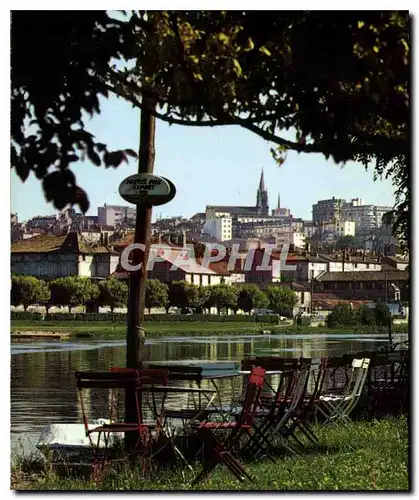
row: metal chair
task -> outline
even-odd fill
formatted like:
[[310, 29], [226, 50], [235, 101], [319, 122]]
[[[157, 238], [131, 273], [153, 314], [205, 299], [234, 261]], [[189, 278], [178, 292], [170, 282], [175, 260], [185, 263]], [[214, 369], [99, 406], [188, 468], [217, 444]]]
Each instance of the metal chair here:
[[[198, 434], [204, 443], [203, 452], [203, 469], [192, 482], [195, 484], [202, 480], [210, 474], [217, 464], [222, 463], [227, 466], [236, 477], [240, 480], [251, 479], [245, 468], [232, 454], [235, 445], [244, 433], [249, 434], [254, 424], [256, 415], [260, 402], [260, 396], [264, 382], [265, 372], [266, 370], [260, 367], [254, 367], [251, 372], [244, 402], [242, 410], [235, 421], [227, 422], [202, 422], [198, 424]], [[219, 438], [221, 433], [229, 430], [229, 435], [224, 439]]]
[[[155, 428], [157, 424], [147, 424], [143, 423], [141, 403], [139, 395], [142, 387], [151, 383], [167, 383], [167, 373], [154, 370], [139, 370], [114, 368], [110, 371], [104, 372], [76, 372], [76, 384], [79, 395], [86, 435], [89, 439], [94, 458], [93, 464], [95, 472], [112, 458], [112, 448], [115, 440], [111, 441], [111, 436], [122, 438], [128, 432], [135, 436], [132, 448], [128, 451], [133, 456], [146, 456], [151, 440], [150, 431]], [[98, 411], [103, 414], [107, 405], [109, 419], [102, 419], [100, 424], [88, 424], [91, 419], [92, 399], [90, 394], [90, 408], [86, 409], [85, 400], [85, 389], [90, 393], [91, 390], [102, 390], [103, 396]], [[120, 390], [125, 396], [128, 390], [133, 399], [134, 409], [132, 421], [128, 422], [118, 415], [120, 407], [117, 400]], [[95, 443], [92, 437], [95, 433], [98, 437]]]
[[341, 422], [345, 424], [352, 421], [350, 418], [350, 414], [358, 403], [366, 380], [370, 363], [370, 359], [365, 358], [361, 359], [354, 359], [352, 363], [352, 369], [348, 383], [343, 393], [333, 394], [324, 394], [320, 396], [319, 401], [315, 409], [323, 414], [326, 419], [324, 423], [333, 422]]

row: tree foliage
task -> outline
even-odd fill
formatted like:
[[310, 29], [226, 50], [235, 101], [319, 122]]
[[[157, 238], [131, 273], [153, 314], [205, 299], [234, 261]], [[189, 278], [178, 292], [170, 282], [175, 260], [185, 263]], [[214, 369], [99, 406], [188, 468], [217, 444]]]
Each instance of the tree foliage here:
[[258, 308], [265, 308], [269, 306], [269, 301], [266, 295], [257, 285], [250, 284], [248, 285], [243, 285], [239, 287], [237, 307], [239, 309], [250, 314], [253, 309]]
[[329, 314], [326, 319], [326, 327], [331, 328], [338, 326], [345, 326], [354, 325], [356, 321], [355, 318], [355, 314], [352, 308], [349, 304], [343, 303], [338, 303]]
[[112, 313], [116, 307], [125, 307], [128, 299], [128, 287], [126, 283], [120, 280], [113, 278], [107, 280], [99, 282], [99, 288], [100, 294], [98, 300], [99, 305], [104, 306], [109, 306]]
[[87, 278], [86, 278], [76, 276], [72, 277], [59, 278], [50, 283], [51, 295], [51, 304], [55, 306], [68, 306], [70, 314], [73, 307], [77, 307], [94, 302], [98, 299], [100, 291], [98, 286], [94, 284]]
[[272, 285], [268, 287], [266, 292], [269, 302], [270, 309], [272, 309], [275, 313], [289, 317], [293, 315], [293, 309], [297, 302], [298, 301], [296, 293], [289, 287], [276, 286]]
[[[126, 99], [135, 106], [142, 107], [144, 97], [157, 103], [155, 115], [166, 122], [193, 126], [238, 125], [274, 144], [273, 154], [279, 164], [284, 162], [286, 150], [320, 153], [338, 163], [360, 161], [367, 167], [374, 161], [376, 177], [391, 177], [396, 188], [396, 206], [393, 214], [395, 230], [408, 242], [409, 182], [408, 178], [409, 130], [410, 20], [408, 12], [388, 11], [274, 11], [245, 12], [238, 11], [134, 11], [123, 21], [111, 21], [105, 12], [14, 13], [12, 36], [12, 164], [24, 180], [32, 168], [43, 182], [46, 196], [60, 206], [66, 201], [74, 202], [78, 192], [67, 164], [76, 160], [75, 148], [85, 151], [94, 164], [117, 165], [124, 157], [119, 153], [110, 158], [105, 145], [94, 142], [81, 123], [81, 108], [95, 114], [100, 111], [98, 95], [106, 96], [111, 92]], [[32, 107], [40, 133], [26, 138], [23, 126]], [[86, 207], [86, 195], [81, 193], [82, 207]], [[294, 140], [284, 135], [284, 131], [291, 131]], [[55, 172], [47, 173], [51, 165], [58, 167]], [[130, 62], [123, 67], [122, 60]]]
[[43, 305], [47, 304], [50, 299], [51, 294], [47, 284], [44, 281], [32, 276], [12, 276], [11, 297], [11, 305], [16, 306], [23, 305], [25, 312], [29, 306], [34, 304]]
[[326, 323], [327, 327], [332, 328], [340, 326], [357, 326], [355, 325], [370, 326], [387, 327], [390, 316], [390, 312], [388, 306], [383, 303], [376, 303], [373, 308], [366, 305], [361, 306], [358, 310], [354, 310], [349, 304], [341, 303], [336, 305], [326, 319]]
[[238, 298], [238, 290], [230, 285], [224, 284], [219, 284], [217, 285], [212, 285], [209, 289], [209, 296], [208, 300], [206, 304], [207, 307], [216, 307], [219, 315], [221, 310], [226, 309], [230, 309], [237, 310]]
[[58, 210], [69, 204], [78, 204], [83, 212], [87, 211], [89, 206], [87, 194], [77, 185], [75, 176], [70, 168], [71, 164], [87, 157], [95, 166], [116, 167], [130, 155], [135, 156], [133, 150], [110, 151], [106, 144], [97, 141], [84, 125], [85, 118], [100, 113], [100, 97], [108, 98], [109, 93], [104, 79], [113, 61], [122, 57], [129, 59], [129, 49], [135, 47], [131, 28], [126, 23], [110, 19], [105, 11], [13, 11], [12, 16], [11, 41], [12, 88], [11, 103], [11, 162], [21, 180], [25, 181], [31, 172], [41, 181], [47, 201], [51, 201]]
[[146, 287], [145, 306], [150, 312], [151, 308], [158, 307], [166, 307], [168, 300], [168, 286], [160, 281], [155, 279], [148, 279], [146, 282]]
[[351, 235], [348, 235], [341, 237], [337, 240], [336, 245], [337, 248], [342, 250], [357, 249], [359, 245], [358, 246], [357, 241], [355, 237]]

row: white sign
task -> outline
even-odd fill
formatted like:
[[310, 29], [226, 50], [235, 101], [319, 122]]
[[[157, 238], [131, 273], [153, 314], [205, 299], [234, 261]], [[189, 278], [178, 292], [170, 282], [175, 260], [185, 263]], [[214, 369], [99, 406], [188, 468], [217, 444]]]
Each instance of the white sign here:
[[124, 179], [119, 186], [119, 195], [125, 200], [131, 203], [139, 205], [148, 205], [152, 206], [164, 204], [171, 200], [174, 196], [176, 190], [171, 182], [164, 178], [148, 173], [144, 173], [142, 174], [135, 174]]

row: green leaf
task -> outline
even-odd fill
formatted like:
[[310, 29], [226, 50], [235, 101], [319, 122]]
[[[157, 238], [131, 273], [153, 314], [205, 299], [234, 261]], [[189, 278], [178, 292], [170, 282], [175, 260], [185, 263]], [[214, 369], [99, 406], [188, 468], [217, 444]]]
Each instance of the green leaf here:
[[237, 76], [242, 76], [243, 72], [242, 73], [242, 68], [240, 64], [237, 59], [233, 59], [234, 67], [235, 67]]
[[264, 46], [263, 46], [259, 48], [259, 51], [263, 53], [268, 56], [271, 56], [271, 52]]
[[253, 50], [255, 46], [254, 42], [253, 42], [252, 38], [249, 38], [248, 40], [248, 44], [244, 50], [245, 51], [247, 52]]

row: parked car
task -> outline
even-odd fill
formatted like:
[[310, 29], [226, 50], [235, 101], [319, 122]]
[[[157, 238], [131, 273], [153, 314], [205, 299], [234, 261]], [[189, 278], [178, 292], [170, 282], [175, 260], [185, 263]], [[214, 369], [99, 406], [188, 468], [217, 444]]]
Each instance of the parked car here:
[[278, 316], [274, 311], [267, 309], [254, 309], [253, 311], [253, 315], [273, 315]]

